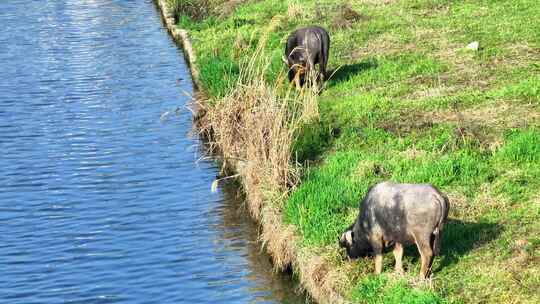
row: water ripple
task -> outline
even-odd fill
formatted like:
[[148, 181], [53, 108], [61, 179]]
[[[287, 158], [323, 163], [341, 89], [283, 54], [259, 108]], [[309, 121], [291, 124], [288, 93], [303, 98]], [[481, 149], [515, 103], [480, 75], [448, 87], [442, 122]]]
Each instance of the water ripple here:
[[179, 90], [192, 91], [189, 82], [176, 83], [177, 78], [190, 79], [182, 56], [164, 30], [152, 2], [146, 0], [36, 1], [13, 0], [0, 2], [0, 35], [2, 76], [0, 80], [0, 204], [0, 303], [136, 303], [303, 302], [302, 298], [291, 294], [291, 282], [272, 272], [270, 263], [255, 241], [257, 228], [248, 221], [233, 190], [212, 194], [209, 187], [217, 172], [212, 163], [195, 162], [199, 156], [193, 148], [198, 141], [186, 137], [191, 128], [189, 111], [174, 111], [188, 101]]

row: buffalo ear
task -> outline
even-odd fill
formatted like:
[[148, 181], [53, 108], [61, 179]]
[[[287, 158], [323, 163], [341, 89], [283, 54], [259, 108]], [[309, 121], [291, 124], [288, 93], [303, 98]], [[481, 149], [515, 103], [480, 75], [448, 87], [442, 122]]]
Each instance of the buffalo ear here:
[[349, 246], [352, 246], [353, 242], [353, 238], [354, 234], [352, 230], [350, 230], [345, 232], [345, 239], [346, 241]]

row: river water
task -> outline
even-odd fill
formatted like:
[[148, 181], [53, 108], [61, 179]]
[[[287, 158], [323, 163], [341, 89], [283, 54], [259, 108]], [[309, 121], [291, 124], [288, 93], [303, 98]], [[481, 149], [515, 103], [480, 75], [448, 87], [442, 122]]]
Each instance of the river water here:
[[192, 128], [190, 112], [185, 107], [189, 99], [181, 91], [192, 92], [190, 77], [181, 53], [164, 29], [154, 3], [147, 0], [59, 0], [55, 1], [1, 0], [0, 5], [0, 203], [0, 303], [303, 303], [306, 299], [293, 293], [295, 285], [286, 276], [273, 273], [268, 256], [262, 253], [256, 239], [257, 229], [246, 216], [234, 189], [221, 189], [216, 194], [209, 191], [217, 172], [214, 162], [200, 160], [199, 141], [188, 135]]

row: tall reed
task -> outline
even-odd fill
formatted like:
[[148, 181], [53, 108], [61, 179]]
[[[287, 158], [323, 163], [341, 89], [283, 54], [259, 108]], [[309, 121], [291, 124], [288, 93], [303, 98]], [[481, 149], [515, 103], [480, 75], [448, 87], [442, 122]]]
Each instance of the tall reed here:
[[219, 149], [224, 161], [224, 166], [231, 166], [237, 169], [249, 201], [249, 208], [253, 216], [258, 218], [264, 201], [284, 195], [299, 182], [299, 168], [293, 157], [293, 143], [302, 124], [318, 118], [317, 93], [316, 86], [306, 86], [297, 90], [285, 80], [286, 73], [281, 72], [274, 82], [270, 83], [264, 78], [270, 67], [269, 52], [266, 48], [269, 33], [275, 28], [280, 19], [275, 18], [259, 40], [252, 57], [240, 63], [240, 74], [236, 83], [231, 92], [208, 107], [203, 131], [211, 135], [211, 146]]

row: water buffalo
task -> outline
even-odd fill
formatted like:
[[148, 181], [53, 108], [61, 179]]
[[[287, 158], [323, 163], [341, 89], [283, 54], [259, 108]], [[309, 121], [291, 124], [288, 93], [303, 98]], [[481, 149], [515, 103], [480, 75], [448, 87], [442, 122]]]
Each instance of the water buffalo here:
[[401, 184], [389, 182], [381, 182], [370, 189], [360, 205], [360, 212], [356, 220], [339, 238], [339, 246], [346, 248], [347, 254], [350, 258], [357, 258], [372, 252], [375, 256], [375, 271], [378, 275], [382, 270], [382, 253], [385, 245], [395, 244], [393, 252], [396, 260], [395, 269], [397, 273], [403, 273], [402, 261], [403, 245], [412, 243], [416, 244], [421, 256], [421, 265], [420, 276], [425, 279], [429, 274], [434, 255], [438, 255], [440, 250], [440, 243], [443, 227], [446, 221], [449, 209], [449, 202], [446, 196], [433, 186], [428, 184]]
[[306, 72], [313, 72], [315, 64], [319, 64], [319, 73], [322, 80], [326, 77], [326, 69], [329, 53], [330, 38], [326, 30], [321, 27], [316, 26], [312, 26], [298, 29], [291, 33], [287, 40], [283, 61], [287, 64], [289, 69], [288, 76], [290, 83], [294, 80], [297, 87], [304, 84]]

